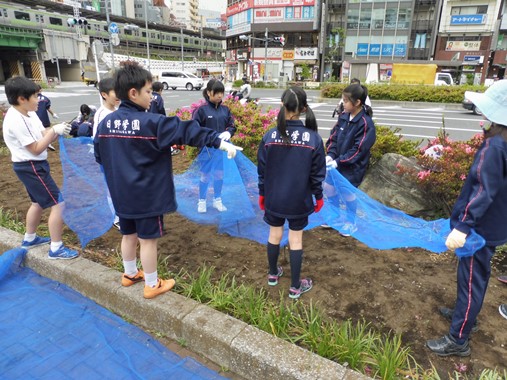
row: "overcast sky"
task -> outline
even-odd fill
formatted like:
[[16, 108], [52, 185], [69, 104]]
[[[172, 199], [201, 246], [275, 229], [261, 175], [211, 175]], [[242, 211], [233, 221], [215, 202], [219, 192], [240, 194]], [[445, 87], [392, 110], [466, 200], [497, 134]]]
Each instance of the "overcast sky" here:
[[[223, 13], [225, 12], [226, 8], [227, 0], [199, 0], [200, 6], [203, 9], [218, 10]], [[171, 1], [172, 0], [164, 0], [166, 4], [170, 5]]]

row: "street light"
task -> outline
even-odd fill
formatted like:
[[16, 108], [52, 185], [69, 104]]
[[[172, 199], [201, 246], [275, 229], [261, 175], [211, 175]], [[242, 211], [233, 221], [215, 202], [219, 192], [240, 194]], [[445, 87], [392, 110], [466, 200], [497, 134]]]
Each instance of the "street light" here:
[[[132, 24], [128, 24], [124, 26], [124, 30], [133, 31], [135, 31], [139, 29], [139, 26]], [[126, 39], [127, 45], [127, 50], [128, 60], [130, 59], [129, 48], [129, 39], [127, 35]]]
[[148, 67], [148, 71], [150, 71], [151, 65], [150, 55], [149, 44], [148, 22], [147, 10], [148, 4], [148, 0], [146, 0], [144, 4], [145, 16], [145, 24], [147, 47], [147, 51]]

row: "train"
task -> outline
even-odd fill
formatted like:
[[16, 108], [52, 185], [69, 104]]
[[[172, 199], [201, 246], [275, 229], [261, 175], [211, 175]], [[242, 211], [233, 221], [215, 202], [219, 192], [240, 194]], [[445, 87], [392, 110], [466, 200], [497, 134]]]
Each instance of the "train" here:
[[[69, 20], [75, 18], [73, 7], [66, 5], [46, 0], [26, 0], [22, 3], [14, 1], [0, 1], [0, 25], [32, 29], [47, 29], [66, 32], [75, 32], [75, 28], [80, 27], [82, 35], [88, 35], [92, 39], [108, 40], [110, 36], [108, 29], [108, 25], [105, 15], [85, 8], [80, 8], [79, 22], [74, 25]], [[223, 37], [216, 35], [199, 33], [183, 29], [177, 26], [169, 26], [149, 23], [148, 28], [149, 37], [147, 40], [144, 20], [140, 20], [114, 16], [110, 16], [110, 21], [117, 23], [119, 35], [122, 45], [130, 43], [130, 49], [144, 49], [148, 43], [150, 47], [160, 55], [177, 57], [181, 50], [182, 44], [186, 54], [196, 56], [202, 53], [213, 56], [223, 51]]]

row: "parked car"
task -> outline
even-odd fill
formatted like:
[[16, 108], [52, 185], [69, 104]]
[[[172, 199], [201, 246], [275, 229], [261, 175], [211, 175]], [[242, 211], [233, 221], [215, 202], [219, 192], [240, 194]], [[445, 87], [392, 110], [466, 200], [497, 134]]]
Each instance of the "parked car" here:
[[470, 91], [466, 91], [464, 95], [464, 98], [462, 104], [463, 108], [468, 109], [466, 110], [471, 110], [474, 114], [478, 115], [482, 115], [482, 113], [467, 97], [467, 93], [471, 92]]
[[189, 91], [194, 90], [192, 89], [199, 90], [204, 86], [204, 81], [200, 78], [191, 73], [186, 72], [182, 71], [171, 71], [165, 71], [161, 72], [159, 76], [159, 80], [163, 85], [164, 91], [170, 88], [174, 90], [178, 88], [185, 88]]

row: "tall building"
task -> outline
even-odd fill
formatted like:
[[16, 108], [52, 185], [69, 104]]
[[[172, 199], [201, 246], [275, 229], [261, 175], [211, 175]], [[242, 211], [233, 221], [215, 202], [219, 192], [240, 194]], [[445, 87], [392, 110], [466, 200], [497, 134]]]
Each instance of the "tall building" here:
[[[504, 1], [492, 0], [463, 1], [459, 0], [227, 0], [227, 60], [229, 71], [236, 78], [246, 73], [254, 79], [257, 65], [263, 72], [266, 65], [267, 79], [298, 78], [306, 66], [306, 79], [320, 80], [328, 74], [345, 80], [355, 76], [365, 79], [372, 64], [377, 68], [378, 75], [370, 80], [388, 80], [393, 63], [401, 62], [416, 63], [436, 63], [440, 71], [450, 72], [456, 81], [464, 82], [471, 74], [476, 83], [484, 83], [486, 78], [504, 77], [505, 69], [505, 55], [507, 24], [504, 15], [506, 6]], [[282, 47], [272, 42], [272, 37], [283, 36], [286, 44]], [[268, 49], [262, 49], [268, 39]]]
[[171, 0], [171, 10], [175, 17], [178, 22], [185, 25], [187, 29], [196, 31], [200, 29], [201, 23], [200, 18], [198, 14], [199, 4], [199, 0]]

